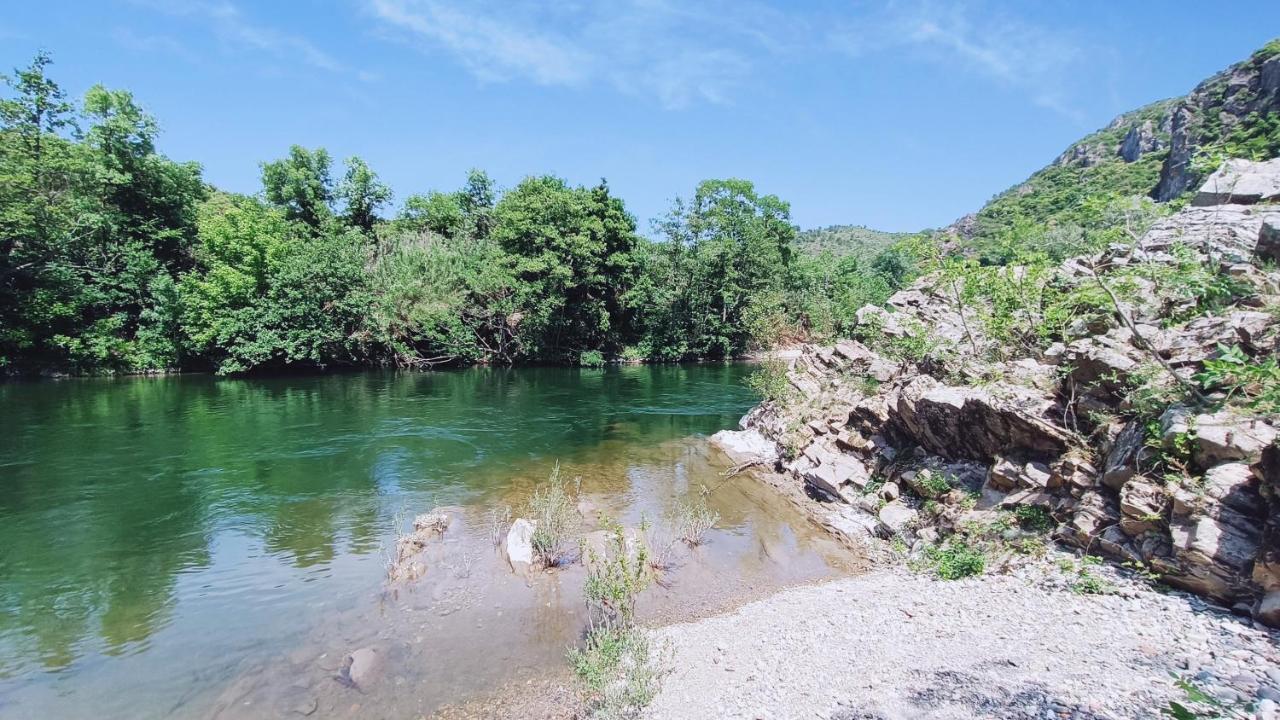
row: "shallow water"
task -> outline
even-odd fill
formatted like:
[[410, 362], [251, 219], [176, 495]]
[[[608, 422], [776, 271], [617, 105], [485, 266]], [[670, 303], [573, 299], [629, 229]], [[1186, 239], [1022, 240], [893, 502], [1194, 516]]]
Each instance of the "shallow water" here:
[[[645, 518], [659, 535], [675, 500], [703, 492], [722, 519], [702, 547], [677, 549], [673, 566], [643, 600], [642, 616], [652, 619], [694, 615], [782, 585], [822, 578], [842, 568], [844, 553], [749, 476], [721, 477], [728, 464], [702, 438], [734, 424], [753, 401], [742, 385], [743, 365], [614, 367], [606, 370], [486, 369], [424, 374], [375, 373], [305, 378], [222, 380], [202, 376], [0, 385], [0, 718], [277, 717], [309, 712], [315, 717], [412, 716], [563, 666], [564, 651], [582, 632], [580, 565], [526, 578], [513, 573], [490, 541], [490, 511], [510, 506], [518, 513], [533, 486], [559, 461], [565, 477], [578, 477], [587, 504], [634, 527]], [[459, 506], [449, 531], [427, 554], [428, 572], [419, 582], [387, 592], [383, 555], [413, 514], [441, 505]], [[379, 682], [362, 693], [333, 680], [346, 652], [372, 646], [387, 660]]]

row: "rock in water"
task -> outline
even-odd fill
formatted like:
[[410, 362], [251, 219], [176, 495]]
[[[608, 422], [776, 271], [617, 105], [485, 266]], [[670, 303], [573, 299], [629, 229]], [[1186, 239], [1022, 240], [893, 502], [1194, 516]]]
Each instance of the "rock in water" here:
[[339, 676], [349, 684], [361, 690], [366, 690], [376, 682], [382, 671], [383, 661], [381, 654], [373, 648], [360, 648], [348, 655]]
[[709, 440], [718, 447], [735, 463], [759, 462], [765, 464], [772, 464], [778, 457], [776, 444], [762, 435], [758, 430], [751, 429], [742, 431], [734, 431], [726, 430], [715, 433]]
[[532, 537], [536, 526], [534, 522], [520, 517], [513, 522], [507, 535], [506, 548], [509, 561], [514, 569], [521, 570], [526, 569], [532, 565], [534, 557], [533, 556]]

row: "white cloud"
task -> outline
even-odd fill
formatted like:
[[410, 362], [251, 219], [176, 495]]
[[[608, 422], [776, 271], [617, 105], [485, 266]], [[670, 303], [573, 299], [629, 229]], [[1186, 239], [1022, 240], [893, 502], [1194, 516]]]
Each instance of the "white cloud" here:
[[263, 52], [280, 61], [293, 61], [328, 72], [364, 79], [372, 74], [352, 70], [304, 37], [278, 30], [251, 20], [235, 5], [227, 0], [132, 0], [137, 4], [171, 15], [196, 18], [208, 22], [213, 33], [226, 43]]
[[939, 62], [964, 68], [1024, 93], [1033, 103], [1074, 118], [1080, 116], [1068, 100], [1074, 72], [1085, 58], [1085, 52], [1070, 37], [1001, 13], [983, 12], [980, 8], [956, 3], [944, 5], [924, 1], [889, 4], [855, 22], [844, 21], [830, 36], [834, 47], [849, 54], [860, 55], [913, 48], [926, 52]]
[[655, 97], [664, 106], [676, 108], [698, 101], [729, 103], [733, 89], [746, 79], [761, 57], [778, 54], [791, 44], [791, 22], [779, 12], [750, 3], [725, 2], [697, 5], [654, 0], [623, 0], [611, 3], [558, 3], [546, 0], [521, 3], [460, 3], [456, 0], [366, 0], [369, 11], [379, 22], [430, 50], [446, 50], [484, 82], [526, 79], [542, 85], [581, 86], [602, 80], [629, 94]]

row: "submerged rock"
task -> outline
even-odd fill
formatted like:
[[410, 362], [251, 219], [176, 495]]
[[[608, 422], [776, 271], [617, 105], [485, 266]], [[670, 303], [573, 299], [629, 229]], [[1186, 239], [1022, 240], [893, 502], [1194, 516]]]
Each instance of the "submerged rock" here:
[[348, 684], [363, 691], [367, 690], [380, 678], [384, 664], [382, 656], [376, 649], [366, 647], [355, 650], [345, 658], [343, 665], [339, 673], [339, 677]]

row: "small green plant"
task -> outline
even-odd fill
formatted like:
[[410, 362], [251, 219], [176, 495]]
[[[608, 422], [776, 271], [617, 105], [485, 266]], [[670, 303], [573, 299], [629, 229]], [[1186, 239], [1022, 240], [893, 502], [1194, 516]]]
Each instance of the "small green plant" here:
[[1019, 526], [1024, 530], [1037, 533], [1046, 533], [1053, 529], [1055, 523], [1051, 514], [1043, 507], [1028, 505], [1020, 505], [1013, 512]]
[[1170, 700], [1166, 707], [1161, 709], [1163, 715], [1179, 720], [1246, 720], [1253, 716], [1247, 704], [1227, 704], [1205, 691], [1191, 679], [1172, 675], [1175, 679], [1174, 683], [1184, 693], [1186, 704]]
[[1255, 411], [1267, 414], [1280, 413], [1280, 363], [1274, 354], [1264, 358], [1251, 358], [1238, 346], [1229, 347], [1219, 344], [1217, 358], [1204, 361], [1204, 370], [1195, 376], [1205, 390], [1225, 392], [1227, 402], [1236, 402]]
[[553, 567], [559, 564], [572, 546], [572, 541], [578, 529], [578, 517], [574, 497], [567, 484], [560, 477], [560, 469], [557, 463], [547, 482], [538, 487], [529, 501], [529, 510], [535, 522], [535, 528], [530, 541], [536, 558], [544, 567]]
[[1077, 594], [1098, 595], [1114, 594], [1115, 587], [1090, 571], [1090, 567], [1096, 567], [1101, 564], [1101, 560], [1094, 556], [1084, 555], [1078, 565], [1067, 559], [1059, 562], [1059, 567], [1065, 572], [1073, 576], [1069, 582], [1070, 589]]
[[1014, 550], [1020, 554], [1039, 558], [1047, 554], [1048, 548], [1043, 539], [1038, 537], [1025, 537], [1019, 539], [1013, 543]]
[[657, 693], [666, 672], [665, 664], [643, 631], [634, 625], [636, 597], [651, 583], [649, 554], [643, 543], [629, 541], [624, 528], [614, 520], [606, 519], [604, 523], [606, 532], [605, 546], [598, 552], [593, 547], [586, 550], [588, 570], [584, 590], [590, 624], [583, 648], [569, 650], [569, 661], [579, 682], [583, 698], [592, 717], [604, 720], [619, 720], [636, 717]]
[[656, 696], [665, 673], [650, 641], [643, 632], [635, 628], [601, 629], [589, 634], [582, 649], [570, 650], [569, 661], [579, 681], [583, 697], [592, 718], [603, 720], [620, 720], [636, 717]]
[[929, 472], [921, 472], [918, 478], [918, 483], [921, 493], [927, 497], [932, 498], [936, 498], [949, 492], [952, 488], [951, 478], [945, 475]]
[[702, 544], [705, 535], [720, 519], [719, 513], [709, 508], [704, 498], [698, 502], [684, 501], [677, 502], [673, 514], [677, 537], [691, 547]]
[[599, 554], [595, 548], [586, 548], [587, 575], [584, 586], [584, 594], [588, 609], [588, 616], [593, 630], [599, 628], [614, 629], [633, 625], [636, 598], [649, 584], [651, 580], [648, 551], [644, 544], [628, 540], [625, 529], [613, 519], [606, 519], [604, 523], [606, 536], [605, 546]]
[[746, 380], [747, 386], [752, 390], [763, 400], [785, 404], [792, 396], [794, 391], [787, 376], [788, 366], [786, 362], [778, 359], [768, 359], [761, 363], [759, 367], [748, 376]]
[[926, 555], [939, 578], [946, 580], [953, 580], [981, 574], [985, 571], [986, 558], [981, 549], [959, 537], [953, 535], [944, 545], [927, 548]]

